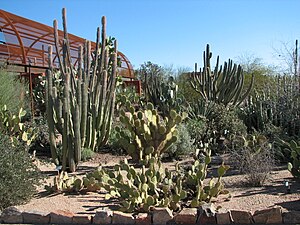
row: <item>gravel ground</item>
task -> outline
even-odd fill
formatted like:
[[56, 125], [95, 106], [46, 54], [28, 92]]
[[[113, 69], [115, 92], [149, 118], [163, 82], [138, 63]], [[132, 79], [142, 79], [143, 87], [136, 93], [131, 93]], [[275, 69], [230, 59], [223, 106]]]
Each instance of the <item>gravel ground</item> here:
[[[244, 183], [245, 177], [242, 175], [235, 175], [232, 173], [224, 177], [223, 179], [226, 189], [230, 190], [230, 195], [219, 196], [214, 202], [216, 206], [220, 206], [224, 209], [247, 210], [253, 212], [257, 210], [275, 206], [279, 206], [283, 207], [283, 211], [292, 210], [300, 210], [300, 182], [295, 180], [287, 170], [283, 168], [278, 168], [274, 171], [272, 171], [266, 183], [263, 187], [247, 187]], [[45, 191], [42, 184], [42, 186], [38, 188], [38, 194], [29, 202], [23, 205], [17, 206], [20, 210], [35, 210], [49, 212], [59, 209], [62, 210], [67, 210], [79, 215], [86, 214], [94, 214], [96, 210], [104, 206], [109, 206], [114, 207], [114, 202], [108, 202], [104, 200], [104, 193], [69, 194], [58, 194], [48, 195]], [[87, 162], [81, 163], [78, 170], [78, 175], [83, 174], [97, 167], [100, 163], [105, 166], [113, 166], [121, 159], [126, 158], [123, 156], [116, 156], [108, 154], [97, 154], [93, 160]], [[37, 164], [41, 170], [46, 174], [48, 178], [45, 183], [50, 182], [56, 173], [54, 164], [41, 162]], [[291, 193], [287, 193], [287, 188], [283, 185], [286, 180], [291, 184]], [[174, 168], [175, 162], [164, 164], [171, 169]], [[218, 163], [219, 159], [215, 159], [213, 162]], [[185, 164], [188, 160], [181, 162], [181, 163]]]

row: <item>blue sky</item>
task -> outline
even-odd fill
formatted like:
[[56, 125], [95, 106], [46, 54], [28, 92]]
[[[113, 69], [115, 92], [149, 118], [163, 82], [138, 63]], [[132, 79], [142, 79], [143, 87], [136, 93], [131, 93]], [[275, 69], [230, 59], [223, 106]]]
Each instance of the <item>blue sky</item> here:
[[275, 53], [274, 49], [282, 48], [282, 43], [290, 43], [292, 47], [295, 39], [300, 39], [300, 18], [299, 14], [300, 0], [150, 0], [38, 0], [1, 0], [1, 9], [52, 26], [53, 19], [58, 19], [61, 28], [61, 9], [66, 6], [68, 21], [68, 31], [84, 38], [95, 41], [96, 29], [100, 24], [102, 14], [107, 17], [107, 34], [118, 38], [119, 48], [129, 59], [136, 69], [141, 64], [148, 61], [162, 65], [172, 65], [176, 67], [187, 67], [192, 68], [195, 62], [202, 64], [202, 53], [207, 43], [210, 44], [213, 56], [220, 55], [221, 61], [225, 61], [229, 58], [234, 59], [242, 55], [253, 55], [262, 59], [267, 64], [275, 64], [280, 62], [274, 58]]

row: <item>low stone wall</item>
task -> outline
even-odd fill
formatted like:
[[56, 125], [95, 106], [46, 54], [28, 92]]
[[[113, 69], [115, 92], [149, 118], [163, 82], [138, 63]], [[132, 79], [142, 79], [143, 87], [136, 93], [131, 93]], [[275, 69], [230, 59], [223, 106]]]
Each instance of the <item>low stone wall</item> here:
[[247, 211], [241, 211], [237, 210], [212, 212], [206, 209], [198, 208], [185, 208], [178, 213], [174, 214], [167, 208], [156, 208], [150, 213], [145, 213], [133, 214], [116, 211], [112, 211], [108, 208], [104, 208], [97, 211], [94, 216], [84, 215], [75, 215], [74, 213], [67, 211], [59, 210], [49, 213], [34, 211], [28, 211], [20, 212], [16, 207], [11, 207], [6, 209], [1, 213], [0, 220], [1, 223], [12, 224], [104, 224], [124, 224], [147, 225], [184, 224], [248, 224], [252, 223], [261, 224], [291, 224], [300, 222], [300, 211], [292, 211], [283, 213], [281, 207], [268, 208], [268, 209], [256, 211], [253, 214]]

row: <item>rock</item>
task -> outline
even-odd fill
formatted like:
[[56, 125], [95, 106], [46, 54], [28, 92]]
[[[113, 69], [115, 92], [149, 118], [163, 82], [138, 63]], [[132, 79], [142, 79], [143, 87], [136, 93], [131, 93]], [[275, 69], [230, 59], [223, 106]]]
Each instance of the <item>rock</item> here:
[[87, 215], [77, 215], [73, 216], [73, 218], [72, 223], [79, 224], [91, 224], [91, 216]]
[[269, 224], [276, 223], [282, 223], [282, 218], [281, 207], [275, 207], [269, 209], [259, 210], [255, 211], [253, 215], [253, 219], [255, 223]]
[[175, 220], [176, 224], [196, 224], [197, 218], [197, 209], [195, 208], [184, 208], [183, 210], [174, 217], [174, 222]]
[[135, 224], [138, 225], [151, 225], [152, 221], [151, 223], [151, 216], [147, 213], [140, 213], [136, 215], [135, 218]]
[[283, 223], [299, 223], [300, 219], [300, 211], [291, 211], [283, 213]]
[[173, 216], [172, 211], [168, 208], [155, 208], [152, 213], [153, 224], [156, 225], [163, 225], [167, 224], [168, 221], [172, 220]]
[[22, 212], [18, 209], [15, 207], [9, 207], [5, 209], [4, 209], [1, 214], [0, 218], [0, 222], [3, 223], [13, 224], [12, 223], [18, 224], [23, 223], [23, 221]]
[[119, 211], [115, 211], [113, 214], [112, 220], [112, 224], [135, 224], [135, 222], [134, 218], [131, 213], [124, 213]]
[[32, 224], [48, 224], [50, 221], [50, 217], [49, 213], [36, 211], [32, 210], [34, 211], [26, 211], [22, 213], [23, 219], [23, 223]]
[[67, 224], [72, 223], [73, 217], [74, 215], [75, 214], [69, 211], [60, 210], [56, 210], [56, 211], [50, 213], [50, 223], [62, 223]]
[[224, 211], [220, 210], [222, 211], [218, 211], [215, 216], [216, 216], [217, 225], [218, 224], [222, 225], [225, 224], [230, 224], [232, 220], [231, 218], [231, 214], [230, 211]]
[[93, 224], [111, 224], [112, 222], [113, 211], [109, 210], [111, 209], [105, 208], [100, 209], [102, 210], [97, 211], [93, 219]]
[[213, 203], [204, 203], [199, 209], [198, 215], [197, 224], [216, 224], [216, 220], [215, 215], [216, 215], [216, 211], [215, 207]]
[[231, 212], [232, 218], [234, 223], [238, 223], [249, 224], [253, 223], [252, 218], [252, 217], [251, 213], [247, 211], [237, 210], [231, 210]]

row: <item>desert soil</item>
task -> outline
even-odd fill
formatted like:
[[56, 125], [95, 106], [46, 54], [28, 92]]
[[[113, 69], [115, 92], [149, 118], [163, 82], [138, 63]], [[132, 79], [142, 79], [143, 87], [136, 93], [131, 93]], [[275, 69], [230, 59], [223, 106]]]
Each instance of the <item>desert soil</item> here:
[[[263, 187], [253, 187], [245, 186], [244, 182], [245, 178], [244, 175], [239, 175], [232, 171], [227, 174], [224, 178], [225, 188], [230, 191], [230, 196], [226, 195], [220, 196], [214, 201], [216, 207], [220, 206], [223, 209], [234, 210], [245, 210], [253, 212], [258, 210], [276, 206], [281, 206], [283, 211], [294, 210], [300, 210], [300, 182], [294, 179], [284, 166], [282, 167], [277, 167], [272, 171]], [[32, 200], [26, 204], [17, 206], [20, 210], [32, 211], [33, 210], [48, 212], [54, 211], [59, 209], [70, 211], [76, 214], [83, 215], [94, 215], [97, 209], [108, 206], [114, 208], [116, 203], [109, 201], [105, 201], [103, 193], [69, 194], [54, 194], [50, 195], [44, 190], [44, 185], [52, 181], [57, 172], [54, 164], [39, 161], [38, 165], [41, 171], [48, 176], [43, 185], [38, 188], [38, 192]], [[112, 166], [119, 162], [120, 158], [124, 160], [125, 156], [116, 156], [105, 153], [106, 154], [97, 154], [94, 159], [80, 164], [76, 174], [81, 175], [96, 168], [100, 163], [104, 166]], [[291, 184], [291, 193], [287, 193], [287, 189], [284, 185], [285, 180]], [[172, 162], [163, 164], [170, 168], [174, 167], [175, 163]], [[212, 162], [216, 164], [211, 167], [215, 166], [221, 161], [217, 159]], [[180, 163], [184, 164], [188, 159]]]

